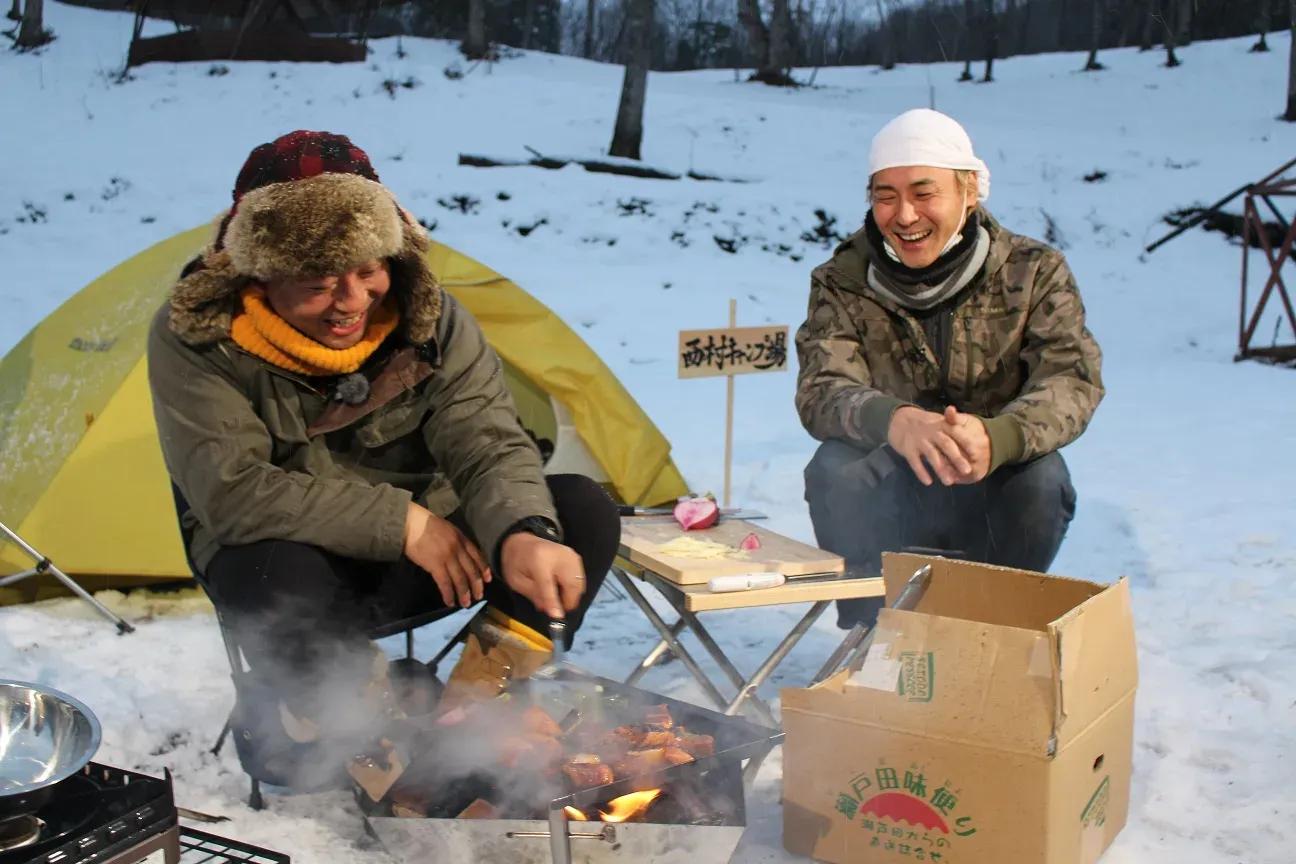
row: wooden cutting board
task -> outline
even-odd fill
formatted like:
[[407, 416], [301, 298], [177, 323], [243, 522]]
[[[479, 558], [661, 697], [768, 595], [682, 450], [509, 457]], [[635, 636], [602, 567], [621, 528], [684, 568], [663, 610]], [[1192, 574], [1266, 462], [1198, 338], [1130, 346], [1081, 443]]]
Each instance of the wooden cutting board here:
[[[757, 572], [776, 572], [791, 576], [819, 573], [835, 573], [844, 571], [844, 562], [841, 557], [809, 545], [796, 541], [742, 520], [722, 521], [712, 528], [684, 532], [673, 519], [622, 517], [621, 556], [672, 581], [683, 585], [704, 583], [716, 576]], [[684, 536], [725, 545], [732, 550], [727, 558], [691, 558], [659, 552], [660, 548]], [[741, 552], [738, 547], [741, 541], [752, 532], [760, 538], [760, 549]]]

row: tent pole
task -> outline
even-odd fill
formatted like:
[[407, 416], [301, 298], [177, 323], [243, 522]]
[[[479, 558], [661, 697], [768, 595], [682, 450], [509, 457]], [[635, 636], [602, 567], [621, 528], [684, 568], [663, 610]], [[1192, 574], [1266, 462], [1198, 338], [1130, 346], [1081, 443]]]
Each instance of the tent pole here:
[[3, 581], [6, 585], [27, 577], [47, 572], [51, 574], [74, 593], [93, 607], [100, 614], [115, 624], [120, 635], [134, 632], [133, 626], [107, 608], [61, 570], [51, 561], [40, 553], [2, 522], [0, 522], [0, 531], [37, 562], [36, 567]]

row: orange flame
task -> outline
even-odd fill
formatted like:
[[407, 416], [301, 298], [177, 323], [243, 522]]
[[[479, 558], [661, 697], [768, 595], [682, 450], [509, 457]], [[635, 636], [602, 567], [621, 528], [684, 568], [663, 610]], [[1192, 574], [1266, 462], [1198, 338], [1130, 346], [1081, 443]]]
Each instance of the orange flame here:
[[614, 823], [624, 822], [644, 811], [661, 794], [662, 789], [654, 789], [630, 793], [612, 800], [608, 804], [608, 811], [600, 811], [600, 815], [605, 822]]
[[573, 821], [588, 821], [588, 817], [580, 810], [571, 806], [567, 806], [563, 808], [568, 818]]

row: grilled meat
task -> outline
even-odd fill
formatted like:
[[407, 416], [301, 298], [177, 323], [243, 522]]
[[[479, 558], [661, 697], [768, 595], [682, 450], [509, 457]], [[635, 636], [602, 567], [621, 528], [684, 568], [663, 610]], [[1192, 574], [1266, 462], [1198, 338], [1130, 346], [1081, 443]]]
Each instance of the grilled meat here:
[[664, 704], [661, 705], [651, 706], [646, 713], [645, 720], [646, 724], [657, 727], [661, 729], [671, 729], [674, 725], [674, 721], [669, 712], [668, 706]]
[[571, 760], [563, 765], [562, 771], [574, 789], [583, 789], [610, 784], [616, 779], [613, 770], [612, 766], [599, 762], [579, 762], [575, 760]]
[[711, 756], [715, 754], [715, 744], [714, 737], [709, 735], [689, 733], [681, 726], [675, 745], [696, 758]]
[[562, 729], [542, 707], [532, 705], [523, 712], [521, 719], [525, 731], [533, 734], [556, 738], [562, 735]]
[[663, 758], [666, 762], [672, 765], [676, 765], [685, 764], [694, 761], [694, 757], [684, 750], [677, 747], [669, 746], [662, 748]]

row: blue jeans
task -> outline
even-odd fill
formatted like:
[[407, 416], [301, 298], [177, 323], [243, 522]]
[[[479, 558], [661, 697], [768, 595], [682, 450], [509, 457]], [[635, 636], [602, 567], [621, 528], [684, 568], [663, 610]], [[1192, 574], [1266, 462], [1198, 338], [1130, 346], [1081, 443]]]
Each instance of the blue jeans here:
[[[1075, 510], [1076, 496], [1062, 455], [1055, 451], [1025, 463], [1002, 466], [980, 483], [945, 487], [937, 481], [925, 488], [916, 478], [905, 460], [887, 445], [866, 452], [838, 439], [822, 443], [805, 470], [805, 493], [819, 546], [845, 558], [848, 567], [868, 574], [879, 574], [883, 551], [938, 550], [946, 556], [1041, 572], [1047, 571], [1059, 549]], [[859, 622], [872, 625], [883, 600], [879, 598], [838, 601], [838, 625], [845, 630]]]

